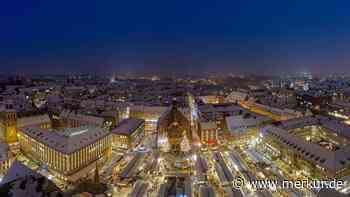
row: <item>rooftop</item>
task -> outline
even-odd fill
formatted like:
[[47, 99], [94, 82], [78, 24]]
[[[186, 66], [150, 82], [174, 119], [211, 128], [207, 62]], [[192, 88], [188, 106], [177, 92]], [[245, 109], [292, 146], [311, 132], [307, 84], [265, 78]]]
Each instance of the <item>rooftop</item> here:
[[28, 117], [19, 118], [17, 122], [17, 126], [20, 128], [21, 127], [27, 127], [25, 126], [35, 125], [47, 122], [51, 122], [50, 117], [46, 114], [44, 115], [40, 115]]
[[85, 122], [89, 122], [90, 124], [94, 124], [102, 127], [104, 120], [103, 118], [90, 115], [81, 114], [75, 111], [65, 110], [61, 112], [60, 117], [64, 119], [72, 119], [81, 121]]
[[112, 133], [117, 134], [127, 135], [131, 135], [139, 126], [145, 122], [143, 119], [135, 118], [127, 118], [129, 119], [125, 119], [119, 123], [117, 127], [112, 130]]
[[29, 168], [18, 161], [15, 161], [11, 166], [1, 182], [0, 187], [1, 192], [2, 190], [2, 196], [53, 196], [51, 197], [59, 196], [63, 196], [63, 194], [57, 186], [53, 182], [49, 180], [45, 177], [37, 173]]
[[302, 155], [305, 159], [317, 164], [330, 170], [333, 172], [336, 172], [350, 165], [350, 146], [343, 146], [336, 150], [330, 150], [315, 143], [311, 143], [307, 141], [302, 137], [289, 132], [282, 128], [271, 126], [270, 125], [263, 128], [262, 131], [263, 135], [269, 134], [273, 136], [278, 141], [286, 146]]
[[109, 134], [108, 130], [103, 129], [98, 127], [84, 126], [85, 127], [63, 129], [63, 130], [44, 129], [37, 127], [25, 127], [20, 130], [27, 135], [52, 148], [56, 150], [65, 154], [69, 154], [75, 152], [80, 149], [86, 146], [95, 142]]
[[322, 115], [318, 115], [316, 116], [309, 116], [300, 118], [292, 119], [285, 121], [280, 122], [280, 123], [279, 127], [288, 130], [297, 128], [301, 128], [307, 126], [315, 125], [319, 125], [330, 130], [331, 131], [336, 134], [344, 137], [350, 139], [350, 125], [348, 125], [341, 121], [331, 117], [321, 116]]
[[15, 160], [12, 164], [8, 171], [6, 173], [0, 184], [1, 185], [2, 185], [15, 180], [21, 177], [28, 176], [34, 176], [38, 177], [42, 176], [38, 173], [32, 170], [17, 160]]
[[257, 126], [267, 121], [271, 120], [272, 119], [266, 116], [258, 115], [254, 113], [247, 113], [243, 115], [231, 116], [226, 117], [226, 121], [228, 128], [231, 132], [236, 130], [236, 129], [253, 127]]

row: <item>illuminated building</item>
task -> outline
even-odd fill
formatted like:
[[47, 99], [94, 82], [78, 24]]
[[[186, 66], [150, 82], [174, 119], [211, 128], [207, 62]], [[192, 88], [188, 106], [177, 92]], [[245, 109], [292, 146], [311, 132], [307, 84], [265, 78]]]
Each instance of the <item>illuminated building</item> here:
[[287, 108], [292, 109], [296, 107], [297, 103], [296, 99], [296, 95], [294, 91], [283, 88], [276, 88], [270, 90], [270, 95], [268, 95], [259, 99], [259, 103], [268, 106], [283, 109]]
[[8, 170], [15, 159], [15, 155], [10, 151], [9, 152], [9, 148], [7, 144], [0, 142], [0, 174], [3, 174]]
[[254, 102], [242, 102], [241, 105], [247, 109], [248, 109], [253, 112], [262, 115], [267, 116], [273, 119], [278, 121], [282, 120], [286, 120], [296, 118], [302, 117], [303, 115], [304, 114], [298, 111], [286, 108], [282, 108], [282, 109]]
[[341, 101], [335, 101], [331, 103], [327, 106], [327, 107], [325, 111], [326, 114], [333, 116], [337, 118], [344, 119], [344, 121], [348, 124], [350, 121], [350, 104], [349, 102]]
[[15, 111], [10, 109], [6, 109], [0, 113], [0, 139], [5, 142], [9, 144], [16, 143], [17, 141], [17, 115]]
[[119, 114], [118, 111], [114, 110], [108, 110], [110, 111], [105, 111], [101, 112], [100, 117], [103, 117], [104, 121], [104, 125], [108, 127], [108, 128], [112, 128], [116, 126], [120, 120], [119, 118]]
[[133, 118], [137, 118], [144, 119], [145, 121], [145, 129], [146, 133], [153, 133], [157, 131], [158, 120], [167, 109], [169, 107], [161, 106], [148, 106], [138, 105], [134, 105], [129, 107], [129, 116]]
[[158, 127], [158, 131], [160, 135], [166, 135], [167, 138], [170, 145], [170, 150], [175, 153], [177, 153], [181, 152], [181, 144], [183, 140], [183, 139], [185, 135], [189, 141], [192, 142], [192, 138], [191, 127], [190, 122], [178, 108], [176, 102], [174, 102], [171, 108], [160, 118]]
[[37, 125], [42, 128], [47, 129], [48, 129], [52, 128], [52, 124], [50, 118], [46, 113], [45, 115], [41, 115], [28, 117], [18, 118], [17, 123], [17, 128], [19, 128], [31, 126]]
[[60, 114], [60, 118], [64, 127], [73, 128], [82, 126], [86, 125], [90, 125], [98, 127], [103, 127], [104, 125], [104, 118], [89, 115], [81, 114], [77, 113], [73, 111], [65, 110]]
[[110, 153], [111, 145], [111, 139], [108, 131], [97, 127], [85, 127], [61, 129], [60, 130], [44, 129], [37, 126], [33, 126], [29, 127], [20, 128], [18, 132], [21, 151], [26, 155], [47, 165], [51, 171], [56, 172], [57, 176], [61, 178], [71, 180], [73, 181], [86, 175], [82, 171], [89, 168], [94, 167], [93, 162], [98, 160], [107, 158]]
[[145, 135], [145, 121], [142, 119], [132, 118], [128, 118], [120, 122], [116, 128], [112, 129], [111, 133], [112, 137], [112, 144], [113, 148], [118, 148], [127, 149], [134, 148], [138, 145]]
[[330, 95], [317, 91], [310, 91], [306, 92], [303, 92], [297, 93], [296, 98], [297, 101], [300, 106], [303, 106], [312, 109], [320, 110], [323, 107], [331, 102], [332, 98]]
[[215, 145], [217, 144], [218, 134], [218, 130], [217, 126], [215, 122], [205, 122], [201, 121], [199, 124], [199, 136], [202, 144], [209, 145]]
[[241, 115], [234, 116], [230, 116], [226, 117], [226, 120], [227, 128], [229, 132], [231, 137], [236, 141], [236, 140], [241, 141], [247, 140], [248, 138], [256, 136], [258, 133], [258, 127], [272, 120], [268, 117], [260, 115], [250, 112], [246, 112]]
[[207, 95], [205, 96], [199, 96], [199, 100], [200, 98], [204, 103], [211, 104], [215, 104], [222, 103], [224, 100], [223, 96], [217, 95]]
[[248, 92], [238, 91], [234, 91], [232, 92], [224, 99], [228, 102], [235, 103], [239, 103], [239, 102], [248, 100], [249, 94], [248, 96]]
[[[276, 154], [278, 158], [283, 154], [283, 159], [285, 159], [293, 165], [301, 164], [311, 170], [319, 169], [326, 177], [340, 177], [349, 175], [348, 167], [350, 166], [350, 126], [332, 118], [321, 116], [314, 116], [283, 121], [276, 126], [266, 126], [261, 130], [265, 140], [265, 147], [270, 146], [269, 149], [281, 150]], [[284, 156], [289, 155], [290, 157]]]
[[199, 112], [201, 119], [203, 119], [207, 121], [212, 121], [217, 123], [218, 128], [223, 129], [223, 124], [225, 121], [225, 117], [230, 116], [237, 115], [241, 113], [245, 110], [241, 107], [235, 104], [229, 103], [225, 103], [223, 104], [209, 104], [201, 105], [197, 108], [199, 108]]

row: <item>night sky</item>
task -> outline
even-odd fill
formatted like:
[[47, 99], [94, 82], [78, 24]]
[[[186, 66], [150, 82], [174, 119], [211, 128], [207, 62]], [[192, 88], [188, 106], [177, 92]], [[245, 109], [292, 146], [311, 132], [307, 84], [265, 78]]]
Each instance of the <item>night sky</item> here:
[[188, 0], [144, 0], [140, 1], [126, 0], [96, 1], [82, 0], [60, 1], [11, 0], [0, 2], [0, 73], [54, 73], [87, 72], [109, 73], [114, 72], [140, 73], [145, 72], [183, 72], [188, 73], [211, 72], [247, 72], [273, 74], [307, 71], [318, 73], [339, 72], [350, 72], [350, 1], [312, 0], [282, 0], [276, 1], [252, 0], [202, 1]]

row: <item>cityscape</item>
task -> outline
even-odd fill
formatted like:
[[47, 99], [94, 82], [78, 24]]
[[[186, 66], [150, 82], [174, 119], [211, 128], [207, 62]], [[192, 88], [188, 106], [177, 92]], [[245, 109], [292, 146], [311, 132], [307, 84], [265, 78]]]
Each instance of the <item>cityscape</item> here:
[[2, 1], [0, 10], [0, 197], [345, 197], [350, 195], [350, 1], [287, 0], [281, 1], [224, 1], [195, 0], [109, 1], [19, 1]]
[[[229, 75], [225, 77], [214, 75], [204, 77], [188, 76], [164, 77], [155, 75], [147, 77], [127, 77], [122, 75], [100, 76], [86, 74], [72, 75], [18, 76], [2, 77], [1, 84], [1, 185], [0, 190], [1, 196], [27, 196], [29, 191], [34, 196], [123, 196], [128, 197], [151, 196], [231, 196], [349, 196], [350, 190], [350, 76], [329, 76], [318, 78], [307, 72], [281, 77], [265, 77], [250, 75]], [[294, 184], [298, 181], [330, 181], [325, 185], [318, 184], [299, 186]]]

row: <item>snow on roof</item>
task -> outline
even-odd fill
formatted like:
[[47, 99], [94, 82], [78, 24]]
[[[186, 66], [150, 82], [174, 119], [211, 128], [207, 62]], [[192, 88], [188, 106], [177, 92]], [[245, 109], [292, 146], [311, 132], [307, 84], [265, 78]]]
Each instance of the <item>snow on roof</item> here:
[[252, 114], [248, 116], [246, 115], [230, 116], [226, 117], [226, 121], [228, 128], [231, 132], [236, 130], [237, 129], [243, 128], [254, 127], [266, 121], [272, 120], [268, 117], [259, 115]]
[[336, 133], [342, 136], [350, 139], [350, 125], [348, 125], [334, 118], [319, 115], [317, 116], [310, 116], [282, 121], [281, 124], [281, 128], [289, 130], [289, 129], [300, 128], [307, 126], [315, 125], [319, 125], [328, 129], [335, 133]]
[[335, 133], [337, 133], [337, 134], [347, 138], [350, 139], [350, 125], [344, 123], [335, 119], [328, 119], [325, 117], [324, 117], [320, 119], [321, 125], [329, 129]]
[[299, 128], [304, 127], [309, 125], [313, 125], [318, 123], [318, 120], [312, 116], [308, 116], [306, 117], [298, 118], [286, 120], [285, 121], [281, 121], [280, 123], [282, 127], [282, 128], [287, 129], [293, 129], [299, 127]]
[[8, 192], [2, 195], [9, 196], [53, 196], [51, 197], [58, 196], [63, 196], [62, 192], [59, 189], [54, 183], [38, 173], [32, 170], [17, 160], [13, 162], [13, 163], [2, 180], [0, 184], [0, 189], [4, 192]]
[[312, 162], [331, 170], [332, 172], [336, 172], [350, 165], [350, 146], [344, 146], [339, 149], [334, 151], [326, 149], [314, 143], [308, 143], [305, 139], [301, 137], [288, 132], [287, 130], [269, 125], [263, 128], [262, 131], [263, 134], [269, 134], [275, 137], [278, 141], [303, 155], [304, 158]]
[[112, 133], [116, 134], [131, 135], [139, 126], [145, 122], [143, 119], [135, 118], [127, 118], [129, 119], [125, 119], [119, 123], [117, 127], [112, 130]]
[[199, 111], [204, 112], [228, 112], [244, 110], [242, 107], [229, 103], [225, 103], [223, 104], [207, 104], [199, 106]]
[[43, 176], [38, 173], [32, 170], [17, 160], [15, 160], [10, 167], [3, 178], [0, 184], [2, 185], [17, 179], [21, 177], [23, 177], [31, 175], [37, 177]]
[[104, 120], [103, 118], [89, 115], [87, 115], [76, 113], [73, 111], [67, 110], [65, 110], [61, 112], [60, 116], [61, 118], [70, 119], [78, 120], [80, 121], [93, 123], [93, 124], [101, 126], [103, 125]]
[[60, 130], [44, 129], [37, 127], [25, 127], [21, 129], [22, 132], [31, 137], [46, 145], [51, 148], [63, 153], [68, 154], [72, 153], [107, 136], [109, 133], [109, 131], [98, 127], [85, 126], [83, 127], [75, 128], [71, 128]]
[[150, 113], [157, 113], [161, 114], [165, 112], [169, 107], [165, 106], [153, 106], [137, 105], [134, 105], [130, 106], [130, 111], [140, 111]]
[[234, 91], [230, 93], [226, 98], [232, 101], [233, 100], [243, 100], [249, 95], [247, 94], [249, 93], [245, 92]]
[[17, 121], [17, 127], [24, 127], [34, 125], [36, 125], [47, 122], [51, 122], [50, 117], [46, 114], [44, 115], [40, 115], [27, 117], [19, 118]]

